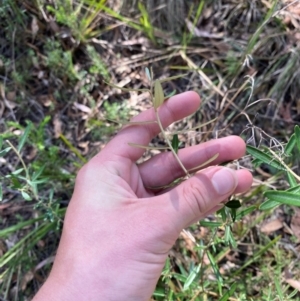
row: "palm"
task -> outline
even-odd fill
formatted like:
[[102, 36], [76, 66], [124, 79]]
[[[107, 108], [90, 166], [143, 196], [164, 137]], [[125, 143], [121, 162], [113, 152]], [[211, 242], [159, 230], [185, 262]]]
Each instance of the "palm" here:
[[[122, 130], [103, 150], [81, 169], [77, 177], [74, 194], [67, 211], [62, 238], [53, 270], [55, 275], [62, 275], [60, 284], [67, 280], [81, 296], [86, 292], [85, 300], [99, 300], [99, 296], [106, 296], [105, 300], [148, 300], [153, 291], [169, 250], [183, 228], [202, 218], [232, 193], [246, 190], [251, 184], [251, 175], [246, 171], [230, 172], [229, 178], [234, 178], [227, 193], [218, 193], [213, 184], [213, 174], [226, 169], [215, 167], [205, 170], [183, 183], [165, 193], [161, 191], [157, 192], [148, 188], [168, 185], [184, 174], [171, 152], [162, 153], [139, 165], [135, 163], [143, 154], [143, 149], [129, 146], [129, 142], [146, 146], [159, 131], [157, 124], [129, 126]], [[238, 158], [245, 152], [245, 143], [238, 137], [228, 137], [181, 150], [178, 155], [185, 168], [189, 170], [205, 162], [218, 153], [219, 155], [212, 165]], [[191, 92], [173, 97], [160, 108], [159, 114], [164, 127], [192, 113], [198, 108], [200, 101], [198, 95]], [[148, 110], [137, 116], [134, 121], [147, 121], [155, 119], [154, 110]], [[226, 178], [223, 173], [217, 182], [226, 187]], [[90, 285], [82, 285], [81, 279]], [[65, 298], [55, 298], [61, 300]]]

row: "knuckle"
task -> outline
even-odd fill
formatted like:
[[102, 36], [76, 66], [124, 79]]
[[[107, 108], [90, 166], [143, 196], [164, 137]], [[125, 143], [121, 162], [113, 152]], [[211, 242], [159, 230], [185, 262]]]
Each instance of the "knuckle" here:
[[208, 194], [206, 189], [200, 182], [195, 179], [190, 179], [192, 182], [188, 184], [190, 185], [185, 185], [183, 189], [183, 193], [184, 199], [188, 204], [192, 211], [196, 218], [200, 216], [207, 211], [208, 205], [208, 197], [207, 199]]

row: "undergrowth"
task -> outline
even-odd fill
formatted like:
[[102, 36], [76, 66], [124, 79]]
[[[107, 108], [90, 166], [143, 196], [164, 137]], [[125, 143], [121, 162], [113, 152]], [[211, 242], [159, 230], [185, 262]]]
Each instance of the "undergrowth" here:
[[[153, 1], [98, 1], [94, 0], [66, 1], [30, 1], [4, 0], [0, 9], [0, 178], [0, 297], [4, 300], [27, 300], [32, 297], [46, 278], [55, 254], [66, 208], [72, 192], [76, 171], [106, 143], [109, 139], [130, 117], [151, 106], [147, 92], [151, 94], [157, 108], [167, 95], [193, 89], [199, 93], [202, 99], [201, 110], [169, 130], [162, 129], [163, 135], [155, 139], [145, 157], [152, 155], [153, 147], [161, 146], [168, 147], [175, 155], [179, 148], [228, 134], [239, 134], [248, 144], [248, 154], [239, 162], [228, 162], [230, 167], [252, 169], [256, 178], [251, 192], [241, 196], [233, 196], [226, 207], [183, 232], [171, 252], [153, 297], [156, 300], [299, 300], [299, 236], [294, 227], [299, 205], [299, 173], [300, 128], [296, 125], [299, 121], [299, 44], [297, 32], [297, 3], [290, 5], [291, 1], [161, 1], [162, 5], [156, 8]], [[281, 226], [275, 230], [262, 231], [262, 226], [276, 220]], [[145, 66], [152, 66], [156, 82], [148, 70], [145, 74]]]

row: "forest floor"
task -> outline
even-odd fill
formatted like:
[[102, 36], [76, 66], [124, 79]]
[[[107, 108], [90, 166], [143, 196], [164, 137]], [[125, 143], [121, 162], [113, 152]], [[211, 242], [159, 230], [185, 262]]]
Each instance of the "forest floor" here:
[[[34, 1], [3, 0], [0, 9], [0, 265], [0, 300], [30, 300], [48, 275], [59, 240], [65, 211], [71, 196], [76, 173], [81, 166], [104, 147], [107, 142], [131, 117], [152, 106], [148, 94], [121, 90], [106, 83], [129, 89], [141, 89], [150, 85], [144, 68], [152, 68], [156, 80], [182, 75], [163, 84], [165, 95], [193, 90], [199, 94], [202, 100], [201, 106], [195, 114], [172, 126], [168, 130], [185, 132], [179, 135], [180, 147], [186, 147], [215, 138], [232, 134], [241, 136], [248, 144], [258, 148], [267, 148], [277, 152], [284, 148], [300, 118], [300, 1], [278, 0], [153, 1], [146, 1], [46, 0]], [[238, 161], [229, 163], [232, 168], [247, 168], [253, 172], [255, 179], [251, 191], [237, 197], [243, 206], [237, 210], [238, 219], [228, 226], [218, 215], [212, 215], [183, 233], [171, 252], [152, 300], [232, 300], [300, 300], [300, 210], [296, 207], [284, 205], [261, 211], [259, 207], [264, 200], [264, 190], [285, 190], [290, 186], [284, 174], [269, 164], [253, 164], [249, 154]], [[300, 173], [299, 158], [295, 152], [287, 161], [296, 174]], [[152, 141], [152, 146], [164, 146], [163, 138], [159, 136]], [[157, 149], [145, 153], [144, 160], [156, 154]], [[234, 240], [228, 240], [229, 232]]]

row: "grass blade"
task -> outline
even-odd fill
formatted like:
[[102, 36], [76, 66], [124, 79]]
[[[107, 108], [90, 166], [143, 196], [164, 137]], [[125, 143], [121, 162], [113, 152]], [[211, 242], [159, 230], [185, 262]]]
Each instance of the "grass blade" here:
[[280, 203], [272, 200], [266, 200], [266, 201], [262, 203], [259, 207], [260, 210], [265, 211], [270, 210], [280, 205]]
[[256, 207], [258, 206], [253, 205], [249, 207], [238, 212], [236, 216], [236, 220], [238, 220], [249, 214], [258, 208]]
[[287, 177], [290, 187], [292, 187], [292, 188], [297, 186], [298, 183], [297, 183], [296, 179], [291, 173], [287, 171]]
[[246, 148], [248, 153], [254, 157], [255, 158], [262, 161], [267, 164], [268, 164], [273, 167], [280, 170], [285, 170], [284, 166], [281, 163], [274, 159], [274, 157], [261, 151], [254, 147], [248, 145]]
[[207, 251], [207, 255], [209, 259], [211, 266], [215, 275], [217, 279], [218, 283], [223, 283], [223, 279], [219, 271], [219, 269], [213, 256], [209, 251]]
[[27, 139], [31, 129], [32, 125], [32, 123], [29, 123], [26, 128], [19, 142], [18, 147], [17, 149], [19, 153], [20, 153], [20, 152], [22, 149]]
[[300, 207], [300, 195], [298, 194], [293, 193], [284, 191], [266, 191], [264, 194], [266, 197], [272, 201], [274, 201], [283, 204]]
[[300, 193], [300, 185], [299, 184], [295, 186], [288, 189], [287, 192], [298, 193]]
[[296, 144], [296, 138], [295, 134], [292, 134], [288, 142], [285, 147], [285, 150], [284, 151], [286, 155], [290, 155], [291, 154], [293, 149]]
[[173, 137], [172, 142], [172, 146], [175, 152], [178, 153], [179, 143], [178, 135], [176, 133]]
[[201, 226], [210, 228], [214, 228], [219, 227], [223, 225], [223, 223], [219, 222], [208, 221], [202, 220], [201, 219], [200, 224]]
[[296, 141], [297, 146], [299, 151], [300, 151], [300, 128], [297, 124], [294, 129]]
[[187, 290], [193, 282], [196, 277], [199, 273], [201, 268], [201, 264], [197, 265], [199, 266], [193, 268], [190, 273], [185, 282], [183, 287], [183, 291]]
[[220, 301], [227, 301], [229, 298], [230, 297], [232, 296], [236, 289], [237, 285], [235, 282], [230, 288], [229, 291], [226, 292], [221, 298], [221, 299], [218, 300]]
[[231, 276], [233, 277], [237, 275], [243, 270], [251, 264], [257, 260], [261, 258], [260, 257], [281, 239], [281, 235], [280, 235], [276, 237], [265, 246], [258, 251], [259, 252], [254, 253], [252, 257], [241, 267], [233, 273], [232, 274]]

